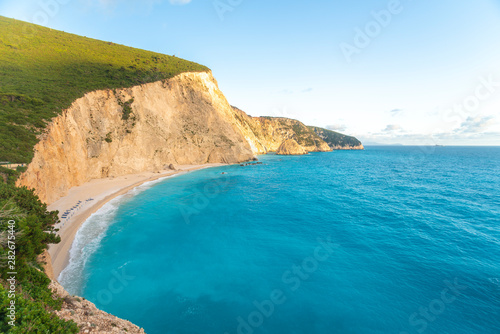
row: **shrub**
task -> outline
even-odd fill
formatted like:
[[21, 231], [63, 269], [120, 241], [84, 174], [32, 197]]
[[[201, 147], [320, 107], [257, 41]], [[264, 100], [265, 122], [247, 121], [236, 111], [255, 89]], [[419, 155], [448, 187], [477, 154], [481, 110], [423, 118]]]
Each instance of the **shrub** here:
[[[0, 183], [0, 235], [9, 235], [7, 222], [11, 219], [15, 221], [13, 232], [15, 239], [15, 265], [17, 284], [16, 294], [14, 299], [16, 303], [16, 326], [12, 327], [7, 323], [11, 320], [7, 317], [7, 307], [10, 300], [4, 287], [9, 276], [8, 272], [12, 270], [3, 264], [0, 268], [0, 333], [78, 333], [78, 326], [72, 321], [67, 322], [57, 317], [52, 311], [60, 309], [62, 304], [62, 300], [54, 297], [52, 292], [49, 288], [50, 280], [45, 273], [41, 270], [42, 266], [37, 260], [38, 255], [48, 248], [48, 244], [60, 242], [60, 237], [56, 235], [54, 224], [58, 222], [57, 212], [48, 212], [46, 204], [42, 203], [36, 195], [25, 187], [19, 188], [7, 183]], [[0, 258], [5, 259], [9, 253], [4, 237], [3, 241], [0, 245]]]

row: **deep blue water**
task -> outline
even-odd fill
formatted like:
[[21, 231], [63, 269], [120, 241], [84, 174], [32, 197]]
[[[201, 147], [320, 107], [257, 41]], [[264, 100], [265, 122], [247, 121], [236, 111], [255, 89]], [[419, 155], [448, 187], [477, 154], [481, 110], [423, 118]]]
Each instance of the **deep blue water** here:
[[434, 147], [370, 147], [363, 151], [318, 153], [295, 157], [259, 156], [263, 165], [242, 167], [238, 165], [198, 171], [145, 186], [112, 202], [91, 218], [79, 232], [74, 246], [72, 263], [61, 278], [66, 288], [95, 302], [98, 307], [143, 326], [148, 334], [181, 333], [365, 334], [392, 333], [488, 334], [500, 332], [500, 148]]

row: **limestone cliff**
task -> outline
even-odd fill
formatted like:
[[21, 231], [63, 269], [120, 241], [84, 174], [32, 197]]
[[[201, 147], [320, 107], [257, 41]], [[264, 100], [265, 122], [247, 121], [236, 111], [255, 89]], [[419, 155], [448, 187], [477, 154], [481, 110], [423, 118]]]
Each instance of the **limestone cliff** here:
[[287, 139], [281, 144], [276, 153], [279, 155], [303, 155], [308, 153], [306, 150], [293, 139]]
[[73, 103], [71, 107], [53, 120], [35, 148], [34, 158], [27, 170], [18, 180], [17, 185], [34, 188], [42, 201], [50, 203], [65, 195], [70, 188], [84, 183], [92, 179], [163, 169], [165, 165], [174, 164], [233, 163], [254, 159], [252, 150], [234, 122], [234, 111], [223, 95], [211, 73], [185, 73], [168, 80], [137, 86], [129, 89], [97, 91], [87, 94]]
[[318, 128], [308, 127], [299, 121], [285, 118], [261, 117], [251, 117], [237, 108], [230, 106], [210, 72], [182, 73], [170, 79], [124, 89], [94, 91], [77, 100], [60, 115], [53, 119], [35, 147], [34, 157], [27, 170], [17, 181], [17, 185], [35, 189], [42, 202], [51, 203], [65, 195], [69, 189], [95, 179], [149, 171], [157, 171], [167, 168], [171, 164], [235, 163], [255, 159], [254, 155], [277, 151], [283, 142], [292, 139], [306, 152], [322, 152], [345, 148], [354, 149], [363, 147], [357, 139]]
[[271, 117], [250, 117], [241, 110], [234, 108], [236, 116], [236, 123], [253, 149], [254, 153], [261, 154], [271, 152], [276, 152], [282, 143], [289, 139], [293, 139], [305, 150], [311, 152], [324, 152], [331, 151], [329, 145], [306, 126], [299, 121], [287, 118]]

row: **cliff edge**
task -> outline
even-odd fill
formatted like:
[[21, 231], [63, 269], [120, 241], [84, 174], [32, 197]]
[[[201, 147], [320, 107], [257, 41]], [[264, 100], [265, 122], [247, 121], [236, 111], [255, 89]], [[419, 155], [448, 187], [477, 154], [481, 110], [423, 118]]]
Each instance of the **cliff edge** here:
[[50, 203], [65, 195], [69, 189], [94, 179], [117, 176], [145, 171], [159, 171], [171, 164], [179, 165], [213, 163], [235, 163], [254, 159], [254, 152], [235, 124], [233, 110], [218, 87], [211, 73], [184, 73], [170, 79], [119, 90], [104, 90], [92, 92], [77, 100], [60, 115], [53, 119], [35, 147], [34, 157], [26, 172], [21, 175], [15, 185], [33, 188], [42, 201]]
[[357, 139], [319, 128], [308, 127], [299, 121], [285, 118], [253, 117], [230, 105], [210, 72], [181, 73], [173, 78], [122, 89], [102, 90], [91, 92], [73, 102], [71, 106], [52, 120], [34, 148], [34, 157], [27, 169], [17, 181], [16, 185], [33, 188], [42, 201], [50, 204], [66, 194], [70, 188], [81, 185], [93, 179], [113, 177], [146, 171], [161, 171], [171, 165], [196, 165], [208, 163], [237, 163], [255, 159], [254, 155], [278, 151], [282, 143], [293, 140], [301, 149], [295, 146], [294, 151], [325, 152], [335, 149], [362, 149], [361, 143]]
[[109, 334], [118, 333], [141, 334], [146, 334], [143, 329], [127, 320], [122, 319], [98, 309], [93, 303], [83, 298], [70, 295], [57, 281], [52, 280], [49, 287], [55, 295], [63, 300], [61, 309], [54, 312], [58, 317], [67, 321], [72, 320], [77, 324], [80, 330], [79, 333], [94, 333]]
[[276, 152], [281, 144], [288, 139], [293, 139], [305, 150], [311, 152], [327, 152], [332, 150], [326, 142], [300, 121], [281, 117], [252, 117], [237, 108], [233, 107], [236, 115], [236, 123], [238, 127], [250, 144], [255, 154], [265, 154], [271, 152]]

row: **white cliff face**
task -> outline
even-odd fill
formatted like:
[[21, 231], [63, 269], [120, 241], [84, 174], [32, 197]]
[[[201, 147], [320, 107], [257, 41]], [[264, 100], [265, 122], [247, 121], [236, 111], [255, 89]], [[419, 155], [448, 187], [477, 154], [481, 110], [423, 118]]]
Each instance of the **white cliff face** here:
[[[165, 169], [165, 165], [172, 164], [235, 163], [253, 159], [254, 155], [248, 142], [234, 123], [234, 111], [218, 88], [217, 83], [210, 73], [184, 73], [166, 81], [151, 83], [127, 89], [99, 91], [92, 92], [77, 100], [61, 115], [53, 119], [47, 130], [35, 148], [35, 156], [27, 170], [19, 179], [17, 185], [34, 188], [42, 201], [50, 203], [65, 195], [71, 187], [80, 185], [92, 179]], [[128, 117], [124, 116], [127, 111], [131, 112]]]
[[277, 152], [281, 144], [289, 139], [296, 141], [304, 150], [312, 152], [323, 152], [332, 151], [327, 143], [302, 123], [296, 120], [285, 118], [273, 117], [251, 117], [240, 110], [234, 107], [235, 115], [235, 122], [245, 137], [249, 142], [255, 154], [264, 154], [270, 152]]
[[77, 100], [59, 116], [54, 118], [35, 147], [34, 157], [27, 170], [18, 180], [17, 185], [33, 188], [41, 200], [49, 204], [66, 194], [69, 189], [95, 179], [149, 171], [159, 171], [172, 164], [236, 163], [254, 159], [254, 155], [277, 151], [282, 143], [290, 139], [294, 140], [304, 151], [321, 152], [344, 148], [330, 145], [320, 136], [299, 121], [284, 118], [250, 117], [242, 111], [230, 106], [210, 72], [184, 73], [170, 79], [120, 90], [104, 90], [92, 92]]

